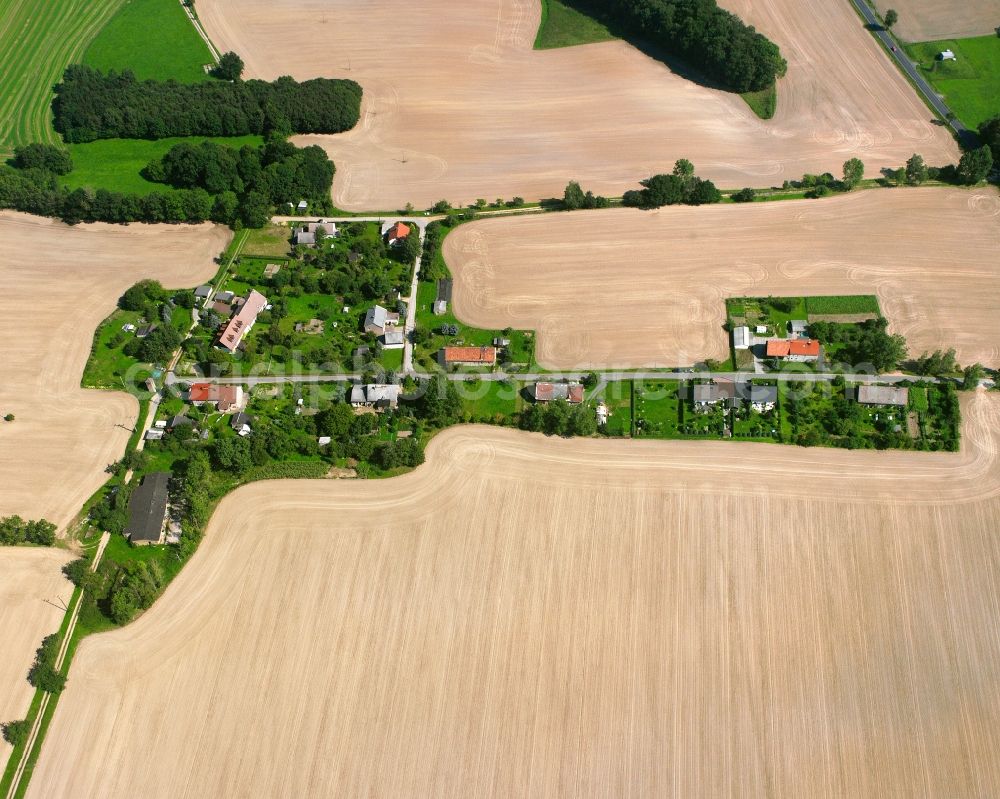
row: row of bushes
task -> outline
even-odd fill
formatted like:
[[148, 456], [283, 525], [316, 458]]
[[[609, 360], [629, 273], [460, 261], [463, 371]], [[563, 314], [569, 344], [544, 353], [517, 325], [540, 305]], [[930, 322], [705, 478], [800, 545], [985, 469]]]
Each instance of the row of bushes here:
[[57, 526], [44, 519], [33, 521], [26, 521], [15, 515], [7, 517], [0, 518], [0, 545], [8, 545], [31, 544], [50, 546], [54, 543]]
[[155, 139], [191, 136], [238, 136], [276, 131], [284, 133], [336, 133], [351, 129], [359, 119], [362, 88], [352, 80], [317, 78], [300, 83], [286, 76], [271, 82], [259, 80], [182, 84], [175, 81], [137, 80], [131, 71], [104, 73], [84, 65], [72, 65], [66, 69], [53, 101], [54, 125], [68, 143], [76, 143], [105, 138], [132, 138]]
[[712, 181], [699, 178], [694, 174], [694, 168], [690, 161], [679, 158], [671, 174], [659, 174], [641, 181], [642, 190], [631, 190], [624, 193], [622, 200], [623, 205], [642, 208], [657, 208], [665, 205], [680, 204], [696, 205], [717, 203], [721, 201], [722, 195]]

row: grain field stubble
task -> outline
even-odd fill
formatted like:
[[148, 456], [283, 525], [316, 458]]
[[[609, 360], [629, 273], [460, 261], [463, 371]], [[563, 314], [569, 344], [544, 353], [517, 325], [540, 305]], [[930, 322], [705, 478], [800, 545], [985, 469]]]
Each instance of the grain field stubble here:
[[[356, 79], [365, 89], [361, 123], [352, 131], [334, 136], [297, 136], [299, 143], [321, 143], [338, 166], [332, 195], [337, 206], [349, 210], [427, 207], [443, 197], [456, 204], [518, 195], [530, 199], [560, 196], [568, 180], [577, 179], [598, 193], [616, 197], [647, 175], [667, 170], [682, 156], [695, 163], [700, 174], [728, 187], [777, 185], [808, 172], [839, 171], [843, 160], [860, 155], [873, 176], [881, 166], [898, 167], [916, 150], [931, 164], [954, 162], [958, 156], [956, 146], [877, 45], [847, 2], [811, 3], [801, 0], [733, 0], [726, 5], [776, 41], [789, 62], [788, 75], [779, 82], [777, 115], [767, 123], [757, 118], [738, 96], [697, 85], [620, 40], [544, 52], [531, 50], [541, 13], [538, 0], [479, 0], [470, 4], [431, 0], [414, 8], [398, 0], [289, 0], [278, 5], [267, 0], [199, 0], [199, 17], [219, 48], [242, 53], [250, 76], [271, 79], [289, 73], [300, 80], [320, 76]], [[406, 18], [406, 35], [387, 37]]]
[[105, 480], [104, 467], [121, 457], [138, 413], [137, 399], [126, 393], [84, 390], [79, 386], [97, 325], [114, 309], [117, 298], [132, 284], [143, 278], [155, 278], [168, 287], [191, 287], [215, 274], [213, 259], [224, 249], [232, 233], [217, 226], [82, 225], [73, 227], [48, 219], [3, 210], [0, 214], [0, 236], [4, 249], [0, 272], [4, 290], [0, 298], [0, 342], [3, 348], [3, 374], [0, 383], [0, 416], [14, 413], [14, 422], [0, 422], [0, 516], [17, 513], [26, 518], [44, 517], [62, 527]]
[[973, 191], [924, 188], [860, 192], [825, 199], [688, 208], [670, 207], [651, 212], [619, 209], [480, 221], [461, 226], [446, 238], [443, 253], [455, 277], [455, 310], [462, 322], [488, 328], [518, 327], [538, 329], [537, 360], [554, 369], [612, 368], [689, 365], [705, 358], [726, 359], [728, 351], [724, 299], [734, 296], [876, 294], [892, 331], [906, 336], [911, 354], [955, 347], [960, 362], [1000, 366], [1000, 319], [995, 310], [1000, 300], [1000, 197], [992, 190]]
[[450, 429], [432, 441], [425, 466], [393, 481], [260, 483], [224, 499], [197, 554], [156, 605], [133, 625], [83, 642], [28, 794], [114, 797], [192, 795], [483, 796], [985, 796], [1000, 789], [997, 608], [1000, 603], [1000, 545], [993, 533], [1000, 519], [997, 397], [981, 394], [967, 400], [964, 447], [960, 454], [812, 450], [755, 444], [554, 440], [508, 430], [472, 427]]

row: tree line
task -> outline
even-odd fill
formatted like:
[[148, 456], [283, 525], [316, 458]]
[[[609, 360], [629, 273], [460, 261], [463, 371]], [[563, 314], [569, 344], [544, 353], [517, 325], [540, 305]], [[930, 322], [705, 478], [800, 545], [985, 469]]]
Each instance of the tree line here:
[[737, 92], [757, 91], [767, 88], [786, 72], [787, 66], [777, 45], [712, 0], [571, 0], [570, 4], [606, 21], [624, 35], [640, 44], [649, 44], [669, 55], [680, 58], [726, 89]]
[[327, 202], [336, 167], [318, 145], [300, 148], [274, 134], [261, 146], [244, 145], [240, 150], [208, 142], [196, 145], [182, 142], [171, 148], [162, 158], [147, 165], [142, 172], [147, 179], [168, 184], [178, 190], [143, 195], [81, 188], [71, 190], [59, 184], [58, 176], [64, 165], [61, 149], [48, 145], [31, 145], [30, 154], [19, 149], [11, 163], [22, 168], [0, 167], [0, 206], [49, 217], [57, 217], [70, 224], [99, 221], [114, 223], [142, 222], [195, 223], [211, 221], [236, 227], [262, 227], [268, 223], [275, 204], [306, 198], [321, 204]]
[[31, 544], [47, 546], [51, 546], [55, 539], [56, 525], [44, 519], [27, 521], [16, 515], [0, 518], [0, 545], [10, 545]]
[[699, 178], [694, 174], [694, 166], [686, 159], [678, 159], [671, 174], [659, 174], [641, 181], [642, 190], [631, 190], [624, 193], [622, 200], [623, 205], [648, 209], [675, 204], [701, 205], [721, 202], [722, 195], [712, 181]]
[[359, 119], [362, 88], [353, 80], [318, 78], [299, 83], [287, 75], [270, 82], [258, 80], [183, 84], [174, 81], [138, 80], [131, 71], [105, 73], [83, 65], [70, 65], [55, 88], [56, 96], [53, 102], [54, 126], [70, 144], [105, 138], [154, 139], [193, 136], [238, 136], [276, 131], [284, 133], [336, 133], [351, 129]]

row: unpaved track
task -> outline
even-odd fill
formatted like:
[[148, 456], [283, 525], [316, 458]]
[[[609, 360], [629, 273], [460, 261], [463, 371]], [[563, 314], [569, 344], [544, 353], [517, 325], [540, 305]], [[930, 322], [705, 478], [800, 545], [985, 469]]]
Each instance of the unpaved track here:
[[905, 334], [912, 354], [955, 347], [961, 362], [1000, 366], [1000, 196], [993, 189], [978, 191], [923, 188], [859, 192], [826, 199], [687, 208], [671, 207], [652, 212], [622, 209], [487, 220], [463, 225], [445, 239], [444, 254], [455, 277], [455, 311], [466, 323], [487, 327], [521, 327], [538, 329], [537, 358], [547, 368], [570, 369], [684, 365], [706, 358], [724, 359], [728, 350], [724, 303], [726, 296], [877, 294], [892, 331]]
[[881, 15], [889, 8], [895, 8], [899, 15], [899, 20], [892, 30], [902, 38], [912, 42], [988, 35], [992, 35], [1000, 22], [1000, 0], [877, 0], [876, 7]]
[[750, 444], [558, 440], [507, 430], [468, 426], [444, 432], [429, 445], [428, 463], [410, 475], [386, 481], [272, 482], [245, 487], [222, 502], [198, 552], [152, 609], [130, 626], [82, 643], [30, 786], [29, 797], [305, 796], [832, 797], [988, 796], [1000, 792], [997, 606], [1000, 602], [999, 398], [981, 393], [966, 405], [965, 449], [961, 454], [865, 453]]
[[216, 267], [212, 259], [224, 249], [232, 233], [217, 226], [80, 225], [73, 228], [53, 220], [0, 211], [0, 239], [4, 251], [0, 263], [0, 347], [3, 353], [0, 381], [0, 416], [13, 412], [15, 422], [0, 422], [0, 516], [16, 513], [28, 518], [44, 517], [61, 526], [78, 512], [84, 502], [106, 479], [103, 469], [121, 456], [139, 411], [135, 398], [123, 393], [82, 390], [79, 384], [97, 326], [111, 312], [123, 291], [139, 279], [154, 278], [171, 287], [192, 286], [214, 274]]
[[678, 157], [690, 158], [701, 173], [725, 186], [768, 186], [812, 172], [839, 171], [844, 159], [860, 155], [873, 175], [883, 166], [899, 166], [916, 150], [932, 164], [957, 160], [956, 146], [870, 36], [846, 0], [819, 3], [802, 0], [732, 0], [728, 5], [779, 43], [789, 63], [788, 75], [779, 84], [779, 112], [771, 122], [760, 121], [738, 96], [698, 86], [621, 41], [539, 52], [531, 50], [540, 14], [539, 0], [431, 0], [415, 5], [396, 0], [199, 0], [198, 16], [221, 51], [235, 50], [245, 57], [248, 75], [270, 79], [287, 73], [301, 79], [319, 76], [355, 78], [366, 90], [362, 120], [354, 130], [342, 135], [298, 137], [301, 143], [322, 143], [338, 166], [332, 195], [338, 206], [349, 210], [402, 208], [408, 201], [425, 207], [444, 197], [454, 203], [518, 195], [530, 199], [560, 196], [568, 180], [577, 178], [596, 192], [616, 196], [649, 174], [669, 169]]
[[[5, 722], [24, 718], [35, 691], [26, 679], [36, 650], [45, 636], [57, 630], [65, 613], [64, 608], [72, 593], [72, 586], [61, 573], [61, 567], [73, 557], [67, 550], [30, 547], [0, 547], [0, 658], [0, 721]], [[6, 763], [12, 748], [0, 737], [0, 770]]]

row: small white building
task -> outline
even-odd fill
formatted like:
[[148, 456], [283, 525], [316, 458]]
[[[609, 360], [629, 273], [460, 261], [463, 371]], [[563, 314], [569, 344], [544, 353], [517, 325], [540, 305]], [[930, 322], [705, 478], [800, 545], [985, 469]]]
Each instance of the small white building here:
[[938, 60], [945, 61], [957, 61], [957, 57], [951, 49], [945, 49], [938, 54]]
[[433, 313], [436, 315], [444, 315], [447, 311], [447, 301], [443, 300], [438, 300], [433, 303]]
[[297, 210], [302, 213], [308, 209], [308, 203], [305, 199], [301, 199], [297, 205]]
[[734, 348], [738, 350], [745, 350], [750, 348], [750, 332], [748, 326], [739, 326], [734, 328], [733, 333], [733, 340]]

